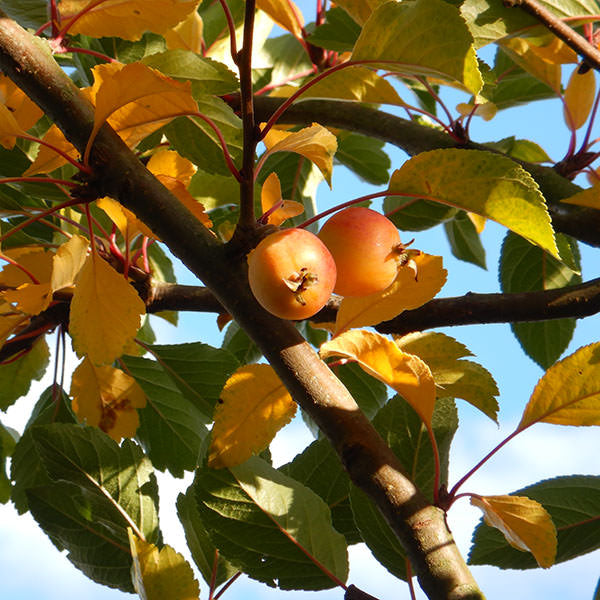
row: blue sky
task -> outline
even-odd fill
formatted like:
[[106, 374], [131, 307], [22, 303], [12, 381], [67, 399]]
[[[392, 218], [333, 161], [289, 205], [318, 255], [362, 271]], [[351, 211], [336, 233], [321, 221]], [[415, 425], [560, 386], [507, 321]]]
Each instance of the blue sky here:
[[[442, 329], [465, 344], [496, 379], [500, 389], [500, 427], [464, 403], [459, 403], [460, 425], [452, 450], [450, 480], [455, 481], [483, 455], [513, 430], [542, 370], [524, 355], [509, 326], [501, 324]], [[61, 600], [84, 597], [88, 600], [117, 600], [125, 598], [124, 594], [93, 583], [72, 567], [64, 555], [60, 555], [29, 516], [18, 517], [11, 506], [0, 506], [2, 541], [0, 545], [0, 597], [12, 600]], [[597, 452], [599, 435], [595, 429], [537, 425], [514, 440], [469, 481], [464, 490], [485, 494], [503, 494], [541, 479], [571, 473], [598, 474], [600, 465]], [[473, 572], [489, 600], [503, 600], [507, 597], [557, 599], [572, 598], [591, 599], [598, 579], [600, 551], [544, 571], [502, 571], [486, 567], [475, 567]], [[553, 101], [505, 111], [488, 124], [474, 119], [472, 134], [475, 141], [490, 141], [513, 135], [537, 141], [556, 161], [563, 155], [568, 139], [559, 101]], [[440, 296], [462, 295], [467, 292], [493, 292], [499, 290], [497, 270], [499, 248], [505, 229], [489, 223], [483, 234], [488, 263], [488, 271], [458, 261], [452, 257], [441, 226], [416, 235], [414, 246], [428, 253], [442, 255], [450, 277]], [[351, 548], [351, 582], [378, 598], [409, 598], [408, 589], [374, 561], [366, 547]], [[177, 330], [163, 323], [158, 326], [161, 342], [195, 341], [199, 338], [214, 345], [220, 344], [214, 315], [184, 315]], [[190, 482], [175, 481], [161, 475], [161, 522], [166, 541], [185, 554], [186, 548], [173, 508], [175, 495]], [[343, 167], [334, 172], [333, 190], [320, 186], [317, 200], [321, 209], [376, 190], [358, 181]], [[226, 593], [229, 600], [279, 598], [291, 600], [317, 597], [313, 594], [276, 591], [242, 578]], [[311, 441], [310, 435], [301, 422], [295, 422], [280, 433], [273, 444], [273, 454], [279, 462], [284, 462]], [[460, 546], [467, 553], [473, 525], [480, 519], [479, 511], [461, 499], [450, 511], [449, 522]], [[31, 394], [9, 410], [2, 423], [21, 429], [40, 392], [48, 383], [48, 378], [33, 386]], [[579, 323], [567, 354], [580, 346], [600, 340], [600, 319], [598, 315]], [[581, 245], [584, 281], [600, 276], [598, 252]], [[341, 589], [318, 594], [322, 600], [343, 598]], [[398, 168], [404, 159], [402, 153], [393, 150], [393, 168]], [[206, 598], [206, 584], [201, 581], [202, 598]], [[194, 283], [188, 275], [182, 283]], [[300, 2], [303, 7], [314, 3]]]

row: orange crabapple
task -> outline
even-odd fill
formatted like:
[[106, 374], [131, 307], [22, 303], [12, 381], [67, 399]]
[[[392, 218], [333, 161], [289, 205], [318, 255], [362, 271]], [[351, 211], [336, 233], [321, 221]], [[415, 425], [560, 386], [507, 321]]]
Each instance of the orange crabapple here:
[[268, 311], [281, 318], [291, 320], [302, 320], [315, 314], [326, 304], [330, 297], [336, 281], [336, 265], [330, 253], [317, 236], [303, 229], [291, 228], [278, 231], [267, 236], [248, 255], [248, 275], [250, 287], [257, 301]]
[[362, 206], [352, 206], [335, 213], [323, 226], [318, 234], [333, 256], [337, 269], [337, 280], [334, 292], [343, 296], [365, 296], [382, 291], [391, 285], [395, 279], [405, 247], [401, 243], [399, 231], [389, 219], [377, 211]]

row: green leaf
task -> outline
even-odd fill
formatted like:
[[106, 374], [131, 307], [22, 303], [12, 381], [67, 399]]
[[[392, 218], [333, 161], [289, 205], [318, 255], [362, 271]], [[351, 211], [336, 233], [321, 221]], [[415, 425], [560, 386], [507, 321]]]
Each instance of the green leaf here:
[[325, 501], [331, 510], [332, 522], [335, 529], [344, 535], [348, 544], [354, 544], [363, 541], [354, 522], [349, 497], [351, 482], [336, 453], [327, 439], [321, 439], [312, 443], [289, 463], [280, 467], [279, 470], [286, 475], [298, 481], [311, 489]]
[[329, 509], [320, 497], [306, 487], [282, 474], [257, 457], [253, 457], [243, 464], [228, 470], [198, 469], [194, 485], [200, 515], [219, 551], [233, 564], [252, 578], [282, 589], [297, 589], [314, 590], [331, 588], [336, 585], [323, 571], [323, 567], [342, 581], [346, 580], [348, 568], [345, 538], [333, 529]]
[[12, 456], [14, 449], [19, 438], [18, 432], [10, 427], [6, 427], [0, 423], [0, 503], [5, 504], [9, 501], [11, 493], [11, 484], [7, 474], [6, 465], [8, 458]]
[[357, 363], [350, 363], [335, 367], [335, 374], [347, 388], [367, 418], [372, 419], [379, 410], [386, 402], [388, 397], [386, 385], [384, 383], [365, 372]]
[[48, 8], [46, 0], [19, 0], [19, 3], [12, 0], [0, 0], [0, 8], [11, 18], [18, 22], [22, 27], [29, 28], [36, 30], [48, 20]]
[[30, 388], [32, 380], [40, 380], [44, 374], [49, 362], [49, 349], [44, 337], [34, 344], [30, 351], [23, 356], [8, 364], [0, 365], [0, 381], [2, 381], [0, 388], [0, 410], [5, 410], [10, 406], [19, 398], [27, 394]]
[[[417, 198], [422, 197], [478, 214], [498, 222], [549, 252], [558, 259], [558, 251], [546, 205], [537, 184], [527, 172], [510, 159], [479, 150], [443, 149], [422, 153], [410, 159], [392, 175], [388, 190], [402, 193]], [[394, 203], [386, 198], [386, 213]]]
[[487, 146], [505, 154], [510, 157], [520, 161], [535, 163], [551, 162], [551, 158], [546, 153], [539, 145], [532, 141], [523, 139], [516, 139], [513, 135], [496, 142], [486, 143]]
[[[509, 232], [505, 238], [502, 248], [500, 263], [500, 280], [502, 291], [508, 293], [539, 291], [564, 287], [581, 283], [581, 276], [539, 248], [531, 244], [522, 238]], [[546, 369], [556, 362], [569, 345], [576, 325], [575, 319], [569, 318], [547, 321], [524, 323], [514, 323], [510, 326], [526, 354], [542, 367]], [[557, 241], [562, 256], [571, 253], [575, 255], [575, 266], [579, 269], [579, 254], [576, 242], [561, 234], [557, 234]]]
[[263, 46], [260, 50], [253, 66], [257, 68], [271, 68], [271, 83], [279, 83], [286, 80], [291, 76], [311, 70], [312, 64], [305, 49], [298, 40], [290, 35], [286, 35], [267, 39]]
[[148, 66], [158, 70], [170, 77], [192, 82], [192, 88], [195, 95], [206, 94], [222, 95], [236, 91], [239, 85], [236, 75], [225, 65], [209, 58], [201, 57], [191, 51], [180, 49], [174, 49], [158, 54], [153, 54], [144, 58], [142, 62]]
[[[209, 2], [201, 2], [198, 11], [202, 19], [203, 27], [202, 34], [207, 47], [212, 46], [216, 40], [226, 34], [228, 27], [225, 15], [220, 5]], [[228, 7], [232, 15], [233, 20], [236, 27], [243, 22], [245, 0], [228, 0]]]
[[215, 404], [226, 381], [239, 365], [239, 361], [230, 352], [201, 343], [190, 343], [173, 345], [158, 345], [152, 346], [152, 351], [160, 362], [162, 369], [168, 374], [183, 396], [187, 399], [207, 418], [207, 422], [211, 420]]
[[123, 361], [129, 374], [134, 377], [146, 395], [148, 404], [138, 411], [140, 422], [136, 435], [156, 469], [163, 471], [168, 469], [175, 477], [182, 477], [185, 471], [193, 471], [198, 464], [201, 447], [208, 433], [205, 424], [208, 420], [189, 399], [185, 397], [168, 374], [163, 370], [159, 362], [132, 356], [124, 356]]
[[128, 542], [127, 527], [131, 528], [153, 544], [159, 540], [158, 517], [158, 492], [151, 465], [138, 446], [126, 439], [120, 446], [97, 428], [63, 424], [52, 424], [32, 428], [35, 449], [53, 483], [29, 489], [27, 495], [30, 509], [37, 522], [59, 549], [67, 549], [69, 560], [94, 581], [126, 591], [133, 591], [130, 575], [131, 559]]
[[386, 69], [399, 71], [406, 75], [418, 75], [433, 76], [462, 83], [472, 94], [477, 94], [483, 86], [473, 45], [473, 38], [458, 10], [442, 0], [416, 0], [409, 2], [387, 2], [376, 8], [364, 26], [353, 51], [352, 60], [370, 60]]
[[366, 182], [376, 185], [382, 185], [387, 183], [389, 179], [389, 170], [391, 166], [391, 161], [384, 149], [384, 142], [359, 134], [341, 131], [338, 135], [338, 146], [335, 159], [350, 169]]
[[231, 322], [227, 328], [223, 341], [222, 348], [235, 356], [241, 365], [257, 362], [262, 357], [262, 353], [241, 327], [235, 322]]
[[[548, 511], [557, 529], [558, 543], [556, 563], [564, 562], [600, 548], [600, 477], [594, 476], [573, 475], [546, 480], [516, 491], [510, 495], [526, 496], [540, 503]], [[519, 551], [509, 545], [501, 532], [481, 522], [474, 531], [468, 562], [474, 565], [492, 565], [505, 569], [530, 569], [538, 566], [531, 554]]]
[[[221, 144], [214, 130], [204, 121], [195, 117], [180, 117], [170, 122], [164, 129], [165, 134], [175, 150], [205, 171], [225, 175], [231, 175], [224, 158]], [[199, 112], [210, 118], [223, 134], [234, 163], [239, 163], [241, 159], [242, 145], [242, 138], [241, 121], [227, 104], [218, 97], [205, 94], [195, 96]]]
[[[465, 19], [475, 39], [475, 44], [477, 48], [496, 41], [525, 28], [530, 35], [532, 26], [538, 25], [538, 21], [524, 11], [505, 6], [502, 0], [465, 0], [461, 7], [461, 14]], [[561, 18], [591, 14], [597, 14], [597, 4], [592, 0], [562, 0], [558, 2], [541, 0], [540, 4]]]
[[200, 202], [201, 202], [207, 211], [211, 211], [218, 207], [232, 205], [237, 207], [239, 200], [239, 183], [233, 177], [210, 173], [199, 169], [193, 176], [188, 189], [193, 196]]
[[140, 40], [134, 42], [120, 38], [103, 38], [96, 40], [93, 38], [87, 38], [91, 41], [99, 42], [105, 48], [104, 52], [114, 57], [123, 63], [129, 63], [139, 61], [151, 55], [166, 51], [166, 43], [163, 36], [149, 32], [145, 32]]
[[406, 231], [420, 231], [428, 229], [453, 218], [459, 212], [456, 208], [430, 201], [411, 198], [396, 197], [389, 196], [385, 198], [383, 205], [384, 212], [399, 229]]
[[460, 260], [474, 264], [486, 270], [485, 248], [484, 248], [479, 235], [473, 223], [466, 213], [463, 211], [457, 214], [452, 220], [444, 223], [445, 232], [453, 255]]
[[14, 483], [11, 494], [11, 498], [18, 512], [22, 514], [28, 510], [26, 491], [29, 488], [49, 483], [50, 480], [34, 449], [33, 440], [31, 433], [31, 428], [36, 425], [43, 425], [56, 422], [74, 424], [78, 421], [70, 408], [70, 401], [67, 395], [62, 389], [58, 388], [53, 392], [53, 386], [49, 386], [41, 395], [33, 409], [32, 413], [23, 433], [14, 450], [11, 463], [11, 478]]
[[[204, 579], [210, 585], [212, 579], [216, 548], [212, 542], [204, 525], [197, 507], [193, 487], [190, 487], [185, 494], [179, 494], [177, 501], [177, 513], [184, 530], [187, 543], [193, 559]], [[237, 569], [221, 556], [218, 556], [217, 573], [215, 580], [215, 586], [221, 585], [236, 573]]]
[[312, 34], [308, 36], [307, 41], [312, 44], [319, 47], [340, 52], [352, 51], [361, 30], [360, 26], [354, 21], [346, 11], [338, 7], [336, 7], [326, 12], [325, 22], [316, 28]]

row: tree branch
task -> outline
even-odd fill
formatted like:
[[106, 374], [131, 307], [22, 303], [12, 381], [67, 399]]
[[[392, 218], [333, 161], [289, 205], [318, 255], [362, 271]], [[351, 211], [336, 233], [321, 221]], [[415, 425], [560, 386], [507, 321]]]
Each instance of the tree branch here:
[[[151, 227], [177, 257], [211, 289], [217, 299], [257, 344], [295, 400], [315, 421], [331, 442], [355, 484], [367, 493], [382, 513], [401, 542], [425, 593], [432, 599], [474, 600], [483, 598], [446, 525], [443, 511], [429, 503], [406, 475], [401, 464], [361, 411], [350, 394], [291, 324], [268, 313], [257, 304], [248, 286], [246, 263], [217, 241], [147, 170], [110, 127], [105, 124], [96, 138], [89, 158], [96, 182], [105, 194], [117, 199]], [[53, 119], [80, 152], [84, 151], [93, 123], [93, 108], [55, 61], [45, 45], [0, 12], [0, 68]]]
[[[449, 136], [443, 132], [357, 103], [333, 100], [311, 100], [298, 101], [286, 110], [280, 120], [283, 124], [307, 124], [318, 122], [323, 125], [344, 129], [363, 134], [392, 144], [413, 156], [419, 153], [435, 149], [460, 147], [495, 152], [483, 144], [478, 144], [473, 142], [460, 146]], [[536, 181], [548, 203], [549, 210], [555, 230], [564, 233], [590, 245], [600, 247], [600, 210], [564, 204], [559, 201], [580, 192], [581, 188], [559, 174], [552, 168], [513, 159], [530, 173]], [[266, 121], [281, 104], [284, 100], [270, 97], [255, 97], [255, 114], [258, 121]], [[239, 106], [239, 99], [233, 98], [229, 102], [235, 107]]]
[[600, 71], [600, 51], [572, 28], [564, 22], [553, 13], [540, 4], [537, 0], [504, 0], [505, 6], [513, 8], [519, 8], [531, 15], [575, 51], [579, 56], [583, 57], [586, 64], [595, 69]]

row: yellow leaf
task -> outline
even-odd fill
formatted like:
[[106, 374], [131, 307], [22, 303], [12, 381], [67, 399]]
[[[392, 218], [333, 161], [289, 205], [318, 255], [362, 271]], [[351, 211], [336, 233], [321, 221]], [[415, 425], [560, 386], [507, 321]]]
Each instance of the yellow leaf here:
[[362, 297], [348, 297], [343, 299], [338, 310], [336, 321], [336, 334], [351, 328], [369, 326], [391, 319], [405, 310], [409, 310], [419, 307], [433, 298], [441, 289], [446, 281], [447, 273], [443, 267], [441, 257], [421, 253], [413, 258], [417, 266], [416, 277], [414, 270], [408, 265], [399, 268], [398, 274], [394, 283], [382, 292]]
[[462, 115], [467, 116], [473, 114], [473, 115], [482, 117], [486, 121], [490, 120], [497, 114], [497, 106], [491, 102], [483, 102], [476, 105], [473, 103], [459, 103], [456, 107], [458, 112]]
[[12, 113], [6, 105], [0, 103], [0, 145], [9, 150], [13, 148], [16, 142], [17, 137], [21, 137], [24, 133], [24, 130], [20, 127]]
[[13, 305], [22, 312], [31, 316], [36, 315], [45, 310], [49, 305], [52, 299], [52, 290], [49, 282], [38, 284], [26, 283], [19, 286], [15, 289], [5, 291], [0, 294], [3, 300]]
[[240, 464], [267, 447], [277, 432], [293, 418], [297, 406], [270, 365], [259, 364], [242, 366], [228, 379], [221, 394], [220, 400], [215, 409], [211, 443], [209, 450], [208, 465], [213, 468], [231, 467]]
[[585, 189], [570, 197], [561, 200], [561, 202], [595, 209], [600, 209], [600, 185], [596, 185], [591, 188]]
[[286, 220], [304, 213], [304, 206], [298, 202], [282, 199], [281, 186], [277, 174], [273, 171], [267, 178], [263, 184], [261, 191], [261, 201], [262, 213], [264, 214], [276, 205], [280, 204], [279, 208], [270, 213], [268, 218], [267, 223], [277, 226], [281, 225]]
[[482, 233], [485, 227], [487, 220], [486, 218], [480, 215], [471, 212], [467, 212], [467, 215], [475, 227], [478, 234]]
[[556, 529], [549, 514], [538, 502], [526, 497], [512, 496], [506, 495], [504, 496], [495, 496], [471, 497], [471, 503], [483, 511], [485, 521], [488, 525], [498, 529], [502, 532], [509, 544], [519, 550], [531, 552], [541, 568], [548, 568], [553, 565], [556, 557], [557, 541]]
[[[360, 66], [354, 66], [334, 72], [309, 88], [302, 94], [301, 98], [333, 98], [361, 102], [407, 106], [390, 83], [374, 71]], [[298, 89], [294, 86], [283, 86], [273, 91], [270, 95], [278, 97], [288, 97]], [[307, 83], [314, 77], [306, 80]]]
[[290, 32], [298, 39], [302, 39], [302, 30], [304, 23], [303, 15], [299, 9], [292, 0], [257, 0], [256, 3], [257, 8], [263, 11], [278, 25], [282, 28]]
[[337, 149], [337, 138], [328, 129], [314, 122], [312, 125], [297, 132], [290, 132], [271, 129], [266, 136], [264, 140], [268, 155], [280, 151], [286, 151], [298, 153], [315, 163], [322, 173], [331, 188], [331, 177], [333, 166], [333, 157]]
[[563, 41], [554, 35], [550, 34], [551, 40], [549, 43], [543, 46], [538, 46], [532, 43], [530, 46], [530, 51], [545, 61], [552, 64], [559, 64], [577, 63], [579, 59], [577, 53], [563, 42]]
[[210, 218], [206, 213], [203, 204], [191, 195], [182, 182], [164, 175], [157, 175], [157, 179], [174, 195], [180, 200], [180, 201], [204, 226], [208, 228], [212, 227], [212, 222]]
[[574, 353], [550, 367], [539, 381], [526, 407], [518, 427], [517, 432], [539, 422], [563, 425], [582, 426], [600, 425], [600, 342], [582, 347]]
[[187, 187], [198, 168], [189, 160], [183, 157], [175, 151], [171, 150], [161, 149], [152, 156], [148, 162], [147, 169], [155, 175], [164, 175], [178, 180]]
[[420, 358], [404, 352], [392, 341], [381, 335], [363, 330], [353, 330], [342, 334], [323, 344], [319, 352], [323, 359], [338, 356], [355, 360], [363, 370], [391, 387], [401, 395], [418, 414], [429, 429], [435, 405], [435, 383], [430, 369]]
[[87, 250], [89, 245], [89, 241], [81, 236], [73, 234], [72, 238], [58, 248], [53, 259], [53, 267], [51, 279], [51, 288], [53, 292], [59, 290], [73, 286], [76, 278], [87, 257]]
[[200, 54], [202, 53], [203, 29], [203, 23], [202, 19], [198, 13], [194, 11], [183, 21], [173, 28], [163, 34], [166, 42], [167, 49], [182, 49], [191, 51]]
[[461, 359], [472, 354], [465, 346], [451, 337], [441, 333], [429, 332], [418, 332], [401, 337], [393, 336], [401, 350], [420, 357], [430, 367], [436, 386], [436, 394], [438, 398], [447, 397], [460, 398], [465, 400], [480, 410], [497, 423], [498, 403], [496, 397], [499, 393], [496, 383], [489, 372], [478, 364], [471, 361]]
[[133, 437], [139, 424], [139, 417], [136, 409], [146, 406], [146, 396], [135, 380], [124, 372], [111, 366], [95, 366], [87, 357], [80, 364], [73, 373], [70, 392], [73, 399], [72, 407], [79, 421], [98, 427], [118, 442], [124, 437]]
[[528, 41], [522, 38], [505, 38], [499, 44], [510, 57], [521, 67], [535, 77], [546, 84], [558, 94], [561, 86], [561, 68], [560, 64], [553, 64], [539, 57], [531, 48], [532, 44]]
[[79, 158], [79, 152], [71, 143], [67, 141], [62, 132], [56, 125], [52, 125], [42, 139], [47, 145], [40, 145], [37, 155], [34, 161], [23, 174], [24, 177], [44, 173], [50, 173], [68, 162], [62, 156], [48, 146], [53, 146], [61, 150], [73, 159]]
[[[14, 121], [12, 125], [16, 124], [20, 129], [20, 133], [29, 130], [43, 115], [43, 111], [18, 87], [7, 76], [0, 74], [0, 103], [7, 109]], [[3, 122], [6, 115], [3, 110], [0, 116], [0, 131], [4, 132]], [[14, 146], [15, 140], [13, 139], [11, 145], [6, 145], [2, 140], [1, 144], [10, 149]]]
[[[141, 117], [145, 123], [163, 123], [167, 120], [181, 114], [190, 114], [198, 111], [198, 107], [191, 94], [191, 82], [177, 82], [140, 62], [123, 65], [113, 63], [109, 65], [99, 65], [94, 68], [94, 84], [91, 95], [95, 95], [95, 114], [94, 125], [88, 144], [88, 148], [102, 125], [112, 114], [121, 110], [118, 120], [118, 129], [126, 129], [125, 123], [131, 118], [139, 123]], [[136, 85], [131, 85], [132, 80]]]
[[121, 355], [127, 342], [134, 338], [140, 326], [141, 315], [145, 313], [145, 305], [135, 290], [122, 275], [118, 273], [105, 261], [95, 254], [88, 256], [77, 278], [75, 290], [71, 304], [69, 331], [73, 340], [73, 347], [79, 356], [87, 355], [94, 364], [108, 364]]
[[200, 592], [198, 583], [195, 579], [192, 569], [183, 556], [178, 553], [169, 545], [165, 545], [159, 550], [155, 545], [142, 540], [133, 534], [132, 529], [128, 528], [129, 543], [133, 561], [132, 568], [132, 580], [135, 589], [141, 599], [148, 600], [198, 600]]
[[[61, 0], [60, 4], [61, 24], [65, 25], [71, 20], [75, 20], [69, 30], [71, 34], [81, 34], [97, 38], [104, 37], [118, 37], [132, 41], [139, 40], [146, 31], [163, 34], [183, 20], [198, 7], [199, 0], [105, 0], [101, 2], [94, 0]], [[92, 7], [76, 20], [73, 19], [88, 7]]]
[[589, 69], [584, 73], [579, 73], [579, 69], [575, 69], [571, 75], [566, 89], [564, 95], [564, 119], [570, 129], [576, 130], [582, 127], [587, 120], [593, 106], [596, 94], [595, 73], [594, 69]]
[[345, 9], [359, 25], [364, 25], [364, 24], [370, 16], [374, 9], [386, 0], [337, 0], [335, 4]]
[[0, 349], [9, 337], [26, 322], [29, 321], [29, 317], [22, 314], [16, 314], [12, 308], [8, 304], [0, 302]]

